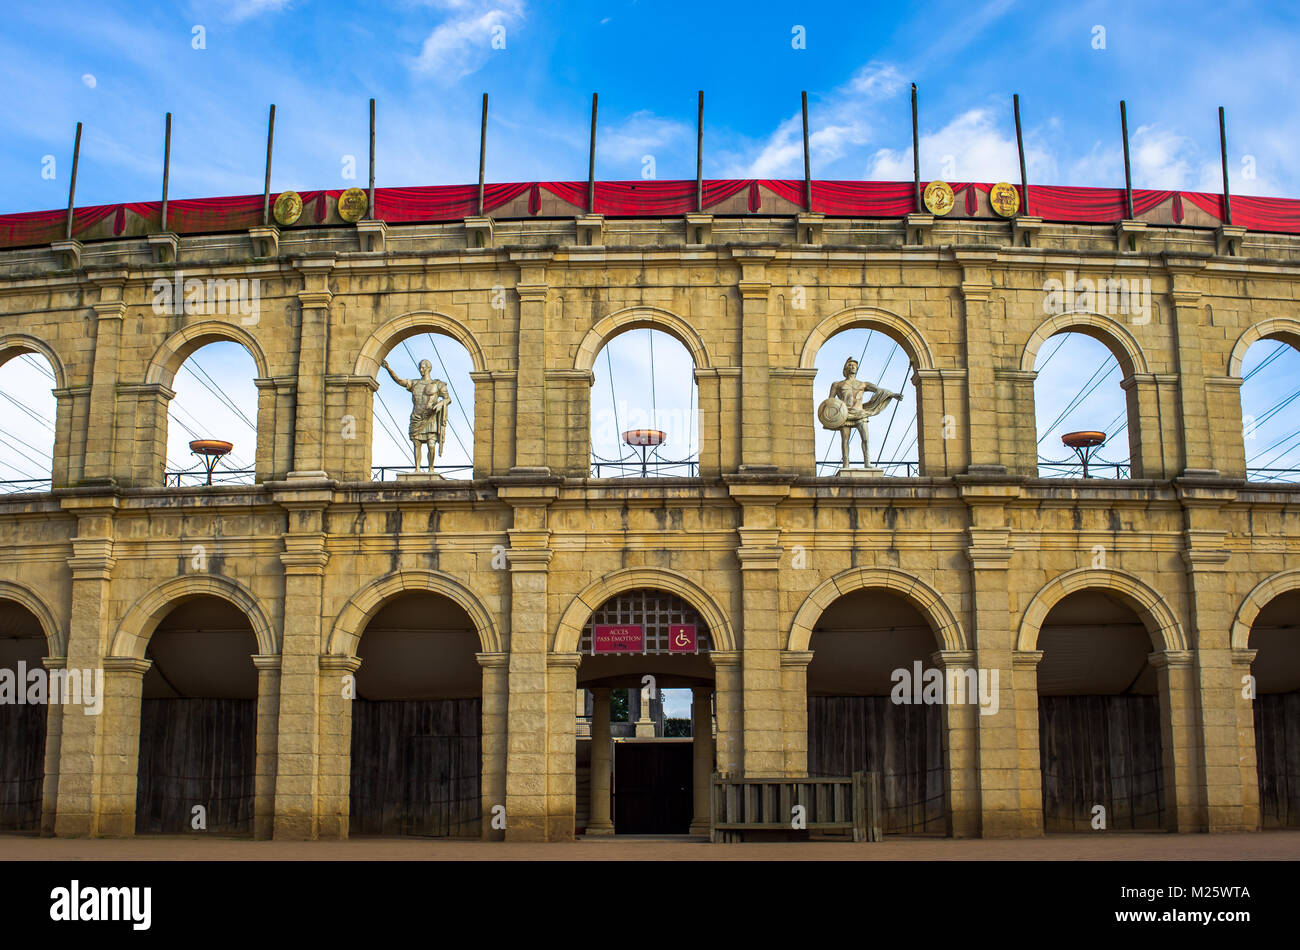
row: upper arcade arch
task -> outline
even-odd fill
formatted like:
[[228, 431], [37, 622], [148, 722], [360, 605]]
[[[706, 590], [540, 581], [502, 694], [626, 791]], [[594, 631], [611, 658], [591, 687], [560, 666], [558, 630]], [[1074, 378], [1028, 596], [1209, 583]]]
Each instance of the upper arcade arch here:
[[1259, 614], [1271, 601], [1281, 595], [1300, 588], [1300, 568], [1273, 574], [1261, 582], [1246, 595], [1234, 618], [1231, 633], [1230, 642], [1232, 649], [1249, 650], [1249, 642], [1252, 629]]
[[587, 332], [579, 346], [573, 368], [580, 371], [592, 371], [596, 358], [602, 349], [615, 337], [629, 330], [646, 327], [666, 332], [684, 345], [690, 354], [696, 369], [710, 368], [712, 363], [701, 336], [687, 321], [668, 311], [653, 307], [637, 306], [617, 311], [602, 318]]
[[832, 337], [841, 331], [857, 328], [876, 329], [900, 344], [916, 371], [934, 369], [935, 364], [933, 355], [923, 336], [916, 326], [901, 316], [882, 309], [871, 307], [851, 307], [826, 317], [819, 322], [806, 339], [800, 354], [799, 369], [815, 369], [815, 361], [820, 348]]
[[7, 600], [22, 606], [35, 617], [41, 628], [51, 657], [60, 657], [66, 655], [67, 645], [67, 631], [55, 621], [53, 613], [41, 598], [29, 589], [17, 583], [0, 580], [0, 600]]
[[171, 387], [177, 372], [188, 357], [203, 346], [216, 342], [235, 342], [242, 346], [252, 358], [256, 366], [258, 379], [270, 377], [268, 360], [261, 346], [253, 335], [236, 324], [218, 321], [205, 321], [187, 326], [171, 336], [158, 348], [147, 367], [145, 378], [146, 384], [160, 384]]
[[356, 359], [353, 375], [363, 377], [376, 377], [380, 370], [380, 365], [386, 354], [405, 339], [423, 333], [432, 332], [448, 336], [460, 343], [469, 354], [475, 372], [485, 372], [488, 367], [482, 347], [469, 329], [451, 316], [433, 311], [423, 310], [409, 312], [390, 319], [372, 332], [363, 344]]
[[796, 613], [787, 640], [786, 649], [790, 651], [805, 651], [809, 649], [813, 630], [825, 610], [841, 597], [859, 590], [870, 589], [883, 590], [901, 597], [919, 610], [932, 628], [938, 648], [945, 651], [969, 650], [965, 633], [955, 615], [936, 591], [915, 576], [890, 568], [853, 568], [835, 575], [823, 582], [808, 595]]
[[1150, 374], [1146, 357], [1137, 341], [1125, 327], [1114, 319], [1092, 312], [1079, 311], [1059, 314], [1044, 321], [1034, 329], [1024, 347], [1019, 368], [1023, 372], [1034, 373], [1039, 349], [1048, 339], [1057, 334], [1069, 331], [1081, 333], [1091, 337], [1106, 346], [1116, 358], [1126, 379], [1138, 374]]
[[402, 570], [376, 579], [355, 593], [342, 608], [330, 630], [325, 653], [338, 656], [356, 656], [358, 646], [367, 624], [386, 602], [403, 593], [423, 591], [444, 596], [462, 608], [472, 621], [483, 653], [501, 653], [504, 649], [503, 639], [491, 615], [474, 593], [450, 575], [434, 570]]
[[583, 628], [591, 614], [609, 599], [625, 591], [648, 588], [665, 591], [679, 596], [694, 608], [707, 625], [715, 652], [729, 652], [737, 649], [736, 637], [726, 614], [704, 589], [683, 575], [673, 571], [651, 568], [629, 568], [611, 573], [592, 583], [573, 599], [562, 615], [553, 639], [553, 653], [577, 653]]
[[55, 388], [63, 388], [67, 386], [67, 376], [64, 364], [50, 345], [31, 335], [20, 333], [0, 334], [0, 367], [10, 360], [26, 353], [38, 354], [47, 361], [55, 377]]
[[1262, 340], [1269, 339], [1287, 343], [1295, 350], [1300, 351], [1300, 320], [1286, 317], [1278, 317], [1264, 320], [1251, 326], [1241, 334], [1234, 345], [1229, 360], [1228, 377], [1240, 378], [1246, 353], [1253, 344]]
[[260, 600], [239, 582], [219, 575], [207, 574], [194, 574], [177, 577], [165, 582], [142, 596], [129, 608], [119, 624], [109, 656], [144, 659], [149, 641], [158, 625], [181, 600], [202, 595], [214, 596], [229, 602], [243, 612], [252, 627], [260, 655], [272, 655], [280, 653], [279, 636]]
[[1024, 611], [1017, 634], [1016, 650], [1028, 652], [1036, 650], [1042, 627], [1053, 607], [1070, 594], [1089, 589], [1107, 591], [1118, 595], [1132, 608], [1147, 630], [1155, 651], [1185, 651], [1189, 649], [1186, 638], [1174, 614], [1159, 593], [1138, 578], [1113, 569], [1080, 568], [1053, 578], [1035, 594]]

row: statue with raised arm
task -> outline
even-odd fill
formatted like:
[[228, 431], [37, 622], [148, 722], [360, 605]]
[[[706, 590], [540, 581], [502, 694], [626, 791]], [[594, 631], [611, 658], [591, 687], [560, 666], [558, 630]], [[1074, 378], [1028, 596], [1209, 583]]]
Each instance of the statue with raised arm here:
[[[892, 398], [901, 401], [902, 396], [856, 378], [858, 362], [850, 357], [843, 366], [844, 379], [831, 384], [829, 395], [818, 407], [817, 415], [824, 428], [841, 432], [842, 472], [849, 469], [849, 451], [851, 436], [855, 430], [859, 433], [863, 451], [863, 465], [867, 471], [872, 471], [869, 456], [867, 420], [882, 411]], [[863, 397], [867, 392], [872, 394], [869, 400], [863, 405]]]
[[419, 362], [420, 378], [415, 380], [407, 380], [397, 376], [385, 359], [381, 364], [396, 384], [408, 390], [412, 395], [412, 408], [408, 432], [413, 448], [416, 473], [422, 472], [422, 445], [427, 449], [428, 471], [432, 475], [436, 453], [441, 453], [444, 442], [448, 411], [451, 401], [446, 382], [430, 377], [432, 363], [426, 359]]

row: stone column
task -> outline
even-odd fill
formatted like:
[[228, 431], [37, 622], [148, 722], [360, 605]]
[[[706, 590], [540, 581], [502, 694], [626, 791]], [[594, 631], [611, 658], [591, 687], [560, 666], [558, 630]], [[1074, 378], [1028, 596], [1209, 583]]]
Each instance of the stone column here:
[[592, 689], [594, 699], [592, 720], [590, 788], [590, 818], [586, 830], [587, 836], [607, 836], [615, 833], [611, 818], [610, 785], [611, 744], [610, 733], [610, 700], [611, 690], [607, 688]]
[[737, 288], [741, 305], [740, 323], [741, 345], [740, 389], [744, 394], [743, 402], [731, 418], [740, 421], [740, 470], [754, 469], [765, 470], [775, 469], [772, 436], [772, 406], [768, 303], [771, 287], [766, 271], [766, 265], [774, 256], [772, 249], [732, 247], [732, 258], [740, 265], [741, 275]]
[[546, 262], [551, 258], [549, 251], [513, 251], [511, 256], [519, 268], [519, 279], [516, 288], [519, 299], [519, 313], [517, 359], [517, 388], [515, 396], [515, 456], [512, 469], [545, 473], [547, 461], [547, 429], [545, 371], [547, 362], [546, 345], [546, 303], [549, 289], [546, 283]]
[[781, 668], [784, 732], [784, 775], [788, 777], [806, 777], [808, 770], [808, 724], [807, 669], [814, 655], [812, 651], [797, 651], [783, 650], [781, 656]]
[[547, 809], [546, 841], [573, 840], [575, 833], [576, 797], [576, 721], [573, 711], [573, 697], [576, 686], [576, 673], [581, 661], [581, 653], [551, 654], [547, 657], [548, 702], [547, 715], [547, 775], [546, 779]]
[[481, 706], [481, 837], [485, 840], [501, 841], [505, 839], [505, 829], [502, 825], [506, 800], [507, 729], [508, 704], [508, 669], [509, 655], [505, 653], [477, 653], [476, 658], [482, 669]]
[[711, 827], [710, 803], [711, 795], [711, 779], [714, 768], [713, 716], [711, 707], [713, 688], [706, 686], [694, 686], [692, 692], [693, 790], [693, 817], [689, 830], [691, 835], [708, 835]]
[[1005, 471], [1000, 446], [998, 391], [995, 383], [994, 368], [998, 361], [991, 323], [990, 297], [992, 289], [989, 267], [997, 259], [997, 251], [959, 250], [954, 254], [964, 270], [960, 289], [963, 301], [963, 324], [965, 332], [966, 406], [966, 432], [970, 471]]
[[[1205, 266], [1204, 260], [1175, 261], [1166, 257], [1165, 265], [1170, 274], [1171, 285], [1169, 295], [1173, 310], [1171, 322], [1175, 335], [1177, 363], [1175, 368], [1179, 378], [1180, 415], [1185, 473], [1217, 473], [1209, 428], [1209, 407], [1206, 384], [1205, 355], [1209, 342], [1202, 331], [1203, 308], [1199, 305], [1201, 291], [1188, 286], [1191, 280], [1196, 279]], [[1214, 329], [1215, 333], [1222, 339], [1222, 329]]]
[[739, 774], [742, 768], [744, 747], [743, 724], [743, 688], [741, 666], [741, 655], [739, 651], [714, 651], [709, 654], [715, 670], [716, 707], [717, 771], [724, 773]]
[[333, 493], [324, 483], [301, 479], [301, 487], [277, 492], [273, 499], [288, 511], [289, 533], [283, 535], [284, 550], [280, 556], [284, 577], [283, 623], [273, 837], [277, 839], [304, 840], [319, 836], [320, 685], [321, 673], [320, 658], [324, 573], [329, 556], [325, 548], [324, 511]]
[[[115, 498], [67, 498], [62, 499], [62, 508], [77, 518], [77, 535], [72, 542], [73, 554], [68, 560], [71, 575], [69, 636], [65, 669], [100, 669], [113, 631], [109, 623], [109, 590], [115, 560], [113, 556], [113, 514], [118, 502]], [[102, 740], [110, 716], [84, 716], [80, 713], [62, 716], [60, 737], [57, 802], [54, 831], [60, 838], [100, 835], [100, 793], [104, 763]]]
[[84, 437], [84, 462], [83, 481], [93, 483], [111, 481], [117, 474], [118, 440], [114, 439], [119, 363], [123, 319], [126, 311], [123, 282], [105, 282], [99, 286], [100, 302], [92, 305], [96, 315], [93, 363], [90, 378], [90, 399]]
[[274, 817], [276, 752], [280, 680], [280, 654], [254, 655], [252, 659], [258, 673], [255, 756], [254, 812], [254, 838], [260, 840], [272, 838]]
[[[977, 837], [981, 830], [981, 802], [978, 709], [970, 704], [945, 703], [942, 708], [945, 731], [944, 779], [949, 817], [949, 832], [954, 838]], [[941, 650], [931, 655], [931, 661], [942, 671], [967, 669], [975, 665], [976, 653], [971, 650]]]
[[1202, 803], [1202, 775], [1198, 742], [1199, 721], [1196, 714], [1197, 678], [1192, 652], [1164, 650], [1151, 653], [1147, 658], [1156, 671], [1159, 687], [1164, 775], [1166, 830], [1181, 832], [1206, 830], [1207, 824]]
[[[106, 657], [103, 662], [104, 676], [103, 708], [99, 717], [83, 717], [100, 719], [102, 767], [96, 805], [99, 820], [91, 835], [109, 837], [128, 837], [135, 833], [142, 687], [144, 675], [152, 665], [151, 661], [132, 657]], [[83, 716], [84, 710], [70, 706], [65, 712], [64, 723]]]
[[[296, 260], [294, 265], [303, 277], [304, 289], [297, 294], [301, 310], [301, 316], [298, 338], [298, 358], [294, 434], [293, 474], [325, 476], [325, 440], [333, 437], [325, 416], [325, 380], [329, 330], [329, 309], [332, 298], [328, 280], [334, 265], [334, 257]], [[320, 653], [316, 649], [313, 658]]]
[[357, 696], [355, 675], [362, 662], [359, 657], [329, 654], [318, 657], [319, 672], [317, 693], [319, 733], [316, 802], [316, 834], [320, 839], [346, 839], [350, 833], [351, 755], [353, 701]]

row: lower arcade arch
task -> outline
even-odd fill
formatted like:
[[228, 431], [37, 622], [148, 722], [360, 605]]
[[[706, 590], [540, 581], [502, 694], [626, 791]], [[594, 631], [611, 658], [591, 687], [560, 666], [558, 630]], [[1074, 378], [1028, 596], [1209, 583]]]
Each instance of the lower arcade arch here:
[[0, 832], [38, 833], [42, 828], [48, 714], [54, 707], [48, 701], [48, 691], [43, 688], [37, 696], [32, 687], [46, 679], [42, 658], [48, 655], [46, 635], [39, 618], [22, 603], [5, 598], [0, 600]]
[[[1256, 652], [1250, 670], [1253, 681], [1253, 715], [1256, 766], [1259, 794], [1260, 825], [1263, 829], [1300, 827], [1300, 586], [1277, 594], [1264, 604], [1251, 625], [1248, 646]], [[1291, 582], [1300, 584], [1300, 579], [1292, 577]]]
[[264, 774], [273, 767], [267, 762], [258, 770], [258, 732], [274, 731], [274, 723], [259, 723], [259, 673], [252, 657], [258, 654], [258, 639], [248, 616], [231, 601], [207, 593], [175, 601], [148, 637], [144, 658], [150, 662], [141, 682], [135, 825], [136, 834], [203, 832], [251, 836], [255, 829], [255, 809], [269, 809], [269, 788]]
[[349, 796], [349, 835], [479, 837], [482, 832], [482, 674], [476, 655], [480, 647], [479, 633], [467, 610], [448, 597], [429, 591], [409, 591], [387, 598], [370, 617], [361, 633], [356, 654], [360, 661], [351, 698], [351, 758]]
[[814, 623], [808, 645], [813, 654], [807, 670], [808, 724], [808, 776], [845, 776], [861, 771], [881, 774], [882, 830], [887, 834], [950, 834], [951, 828], [946, 755], [946, 716], [962, 714], [951, 710], [942, 691], [933, 688], [945, 676], [934, 659], [941, 642], [928, 619], [909, 598], [875, 586], [845, 593], [828, 604]]
[[1037, 668], [1040, 767], [1044, 831], [1049, 833], [1100, 830], [1162, 830], [1175, 818], [1168, 801], [1166, 755], [1162, 724], [1165, 715], [1157, 670], [1152, 664], [1152, 635], [1131, 602], [1116, 592], [1100, 588], [1084, 588], [1071, 592], [1051, 606], [1038, 630], [1037, 649], [1042, 652]]
[[[715, 746], [719, 738], [730, 748], [736, 737], [721, 734], [714, 708], [716, 632], [691, 600], [660, 587], [635, 587], [610, 596], [588, 613], [577, 640], [581, 661], [578, 670], [575, 832], [592, 836], [619, 834], [709, 834], [709, 780], [716, 767]], [[690, 715], [673, 718], [671, 704], [676, 703]]]

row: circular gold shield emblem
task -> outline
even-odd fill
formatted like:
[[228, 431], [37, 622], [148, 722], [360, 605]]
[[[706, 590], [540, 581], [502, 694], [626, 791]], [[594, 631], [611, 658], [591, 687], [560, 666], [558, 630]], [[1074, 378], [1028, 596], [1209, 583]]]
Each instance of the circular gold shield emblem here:
[[1018, 190], [1010, 184], [1005, 182], [999, 182], [992, 186], [989, 193], [989, 199], [990, 205], [997, 214], [1006, 218], [1014, 217], [1020, 208], [1020, 198]]
[[354, 223], [364, 217], [368, 208], [368, 198], [365, 191], [354, 186], [341, 193], [338, 200], [338, 211], [339, 217], [348, 222]]
[[950, 212], [954, 205], [954, 192], [949, 184], [940, 180], [930, 181], [923, 193], [924, 206], [935, 216], [943, 216]]
[[282, 226], [289, 226], [294, 224], [300, 217], [303, 207], [301, 196], [296, 191], [286, 191], [279, 194], [274, 201], [273, 214], [276, 222]]

